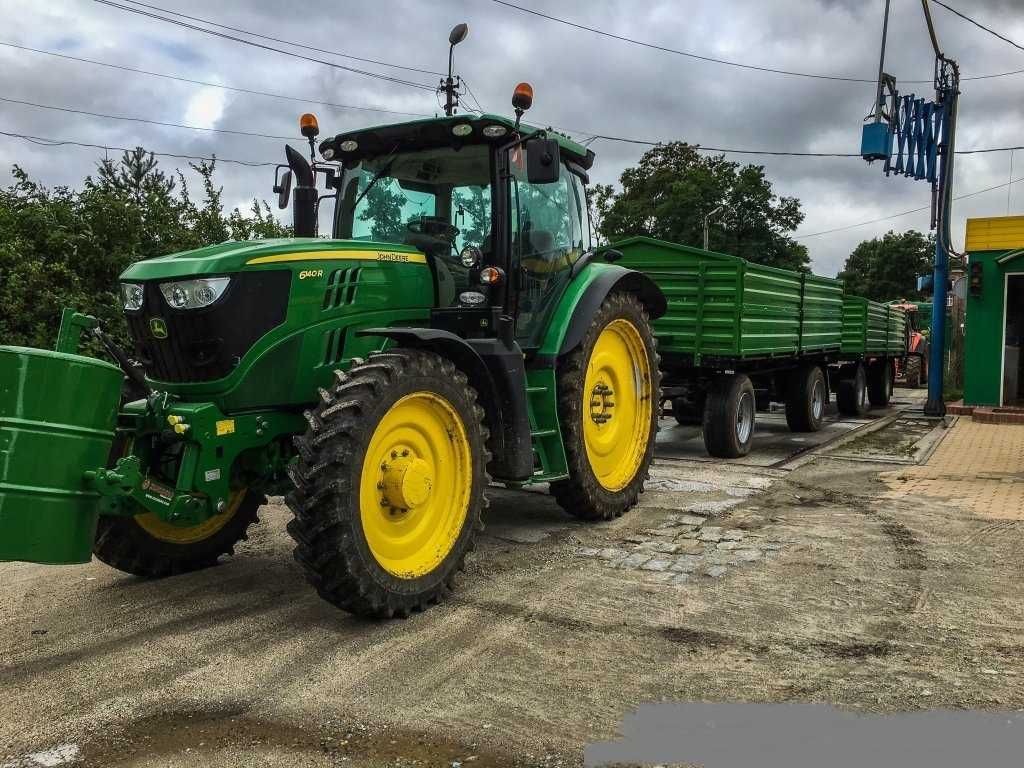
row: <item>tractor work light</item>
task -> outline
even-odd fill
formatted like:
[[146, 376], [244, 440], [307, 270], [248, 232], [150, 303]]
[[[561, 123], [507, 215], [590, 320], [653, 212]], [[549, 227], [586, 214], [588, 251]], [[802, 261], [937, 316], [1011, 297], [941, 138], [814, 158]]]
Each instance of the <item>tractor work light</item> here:
[[335, 154], [335, 150], [329, 147], [324, 147], [321, 151], [323, 158], [328, 161], [334, 158]]
[[467, 268], [472, 268], [478, 265], [482, 257], [482, 252], [477, 246], [467, 245], [460, 251], [460, 260], [463, 266]]
[[201, 278], [160, 284], [160, 290], [168, 304], [175, 309], [199, 309], [213, 304], [224, 292], [230, 280], [228, 276], [227, 277]]
[[142, 285], [131, 283], [121, 283], [120, 290], [122, 300], [123, 308], [129, 311], [137, 311], [142, 308], [144, 299], [144, 293]]
[[350, 139], [341, 142], [339, 147], [342, 152], [352, 152], [358, 149], [358, 143], [354, 140]]
[[498, 124], [492, 124], [483, 128], [482, 132], [485, 137], [490, 138], [499, 138], [505, 135], [508, 130], [506, 126]]
[[470, 135], [473, 130], [472, 125], [467, 123], [459, 123], [452, 127], [452, 134], [457, 137], [464, 137]]

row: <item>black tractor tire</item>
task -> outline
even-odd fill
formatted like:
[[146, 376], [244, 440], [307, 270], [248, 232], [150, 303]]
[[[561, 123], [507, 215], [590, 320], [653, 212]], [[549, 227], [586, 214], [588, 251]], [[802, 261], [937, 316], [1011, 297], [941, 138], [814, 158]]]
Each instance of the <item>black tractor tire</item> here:
[[884, 359], [873, 361], [868, 370], [868, 398], [871, 406], [877, 408], [887, 407], [892, 397], [894, 376], [892, 360]]
[[919, 388], [923, 382], [923, 359], [917, 355], [911, 355], [906, 358], [905, 370], [905, 374], [904, 378], [906, 386], [910, 388]]
[[859, 417], [864, 415], [868, 410], [867, 391], [867, 376], [864, 366], [859, 363], [852, 363], [842, 367], [837, 389], [837, 404], [839, 412], [845, 416]]
[[[347, 373], [336, 372], [336, 381], [330, 391], [321, 390], [319, 403], [305, 414], [310, 428], [295, 440], [300, 459], [288, 470], [295, 488], [285, 499], [294, 516], [286, 528], [296, 543], [294, 554], [307, 579], [323, 599], [344, 610], [368, 618], [405, 617], [443, 599], [450, 592], [481, 527], [481, 513], [487, 502], [485, 492], [489, 479], [486, 468], [491, 456], [487, 449], [488, 434], [483, 411], [465, 374], [446, 358], [432, 352], [397, 347], [356, 362]], [[385, 567], [372, 550], [363, 521], [363, 512], [383, 514], [383, 509], [361, 510], [360, 495], [368, 449], [382, 420], [401, 399], [418, 395], [441, 401], [463, 428], [469, 460], [466, 511], [442, 558], [423, 573], [400, 575]], [[426, 487], [444, 482], [436, 477]]]
[[173, 535], [161, 537], [140, 523], [138, 517], [116, 516], [100, 516], [92, 552], [100, 561], [121, 571], [142, 577], [159, 578], [199, 570], [216, 564], [221, 555], [234, 555], [234, 547], [238, 542], [246, 540], [249, 526], [259, 521], [257, 514], [259, 507], [266, 502], [265, 496], [250, 489], [236, 491], [237, 496], [230, 500], [227, 520], [217, 528], [218, 516], [211, 518], [215, 529], [208, 535], [193, 541], [187, 541], [189, 528], [175, 529], [159, 526]]
[[[659, 358], [649, 317], [642, 303], [633, 294], [615, 291], [606, 298], [596, 313], [584, 338], [578, 347], [559, 361], [557, 371], [558, 406], [568, 467], [569, 478], [551, 483], [550, 490], [557, 503], [569, 514], [579, 519], [589, 521], [609, 520], [620, 516], [635, 505], [648, 477], [661, 411]], [[591, 357], [601, 333], [616, 320], [627, 320], [638, 332], [647, 357], [649, 376], [650, 419], [646, 445], [633, 475], [622, 487], [612, 490], [601, 484], [591, 464], [586, 447], [584, 420], [592, 417], [586, 405], [592, 394], [584, 391]]]
[[823, 425], [825, 408], [827, 401], [827, 387], [825, 377], [821, 367], [816, 365], [803, 366], [792, 372], [787, 383], [785, 414], [788, 426], [792, 432], [802, 433], [819, 431]]
[[745, 374], [725, 374], [714, 377], [707, 395], [703, 424], [703, 438], [708, 454], [718, 458], [739, 458], [748, 454], [752, 444], [755, 425], [756, 398], [751, 380]]

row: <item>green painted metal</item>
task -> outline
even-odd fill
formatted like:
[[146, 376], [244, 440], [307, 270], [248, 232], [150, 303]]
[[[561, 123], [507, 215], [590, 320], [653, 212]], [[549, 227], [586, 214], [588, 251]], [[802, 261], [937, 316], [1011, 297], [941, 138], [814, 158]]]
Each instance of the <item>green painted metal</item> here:
[[624, 254], [620, 266], [646, 273], [663, 291], [669, 304], [665, 315], [653, 323], [661, 352], [689, 358], [698, 366], [704, 357], [752, 359], [832, 351], [839, 349], [842, 318], [842, 284], [835, 280], [751, 263], [738, 257], [643, 237], [633, 237], [611, 245]]
[[85, 481], [85, 472], [105, 466], [113, 439], [122, 379], [121, 370], [103, 361], [55, 351], [0, 346], [0, 560], [19, 560], [42, 563], [80, 563], [89, 562], [101, 495]]
[[852, 357], [880, 355], [903, 355], [906, 350], [906, 316], [903, 310], [858, 296], [846, 295], [843, 302], [841, 354], [845, 357]]
[[1004, 250], [970, 251], [969, 256], [971, 267], [980, 263], [981, 292], [968, 292], [966, 303], [964, 357], [964, 403], [972, 405], [1002, 406], [1004, 357], [1007, 352], [1004, 343], [1006, 328], [1006, 297], [1008, 276], [1024, 272], [1024, 267], [1019, 260], [1000, 262], [1002, 258], [1013, 251], [1008, 248]]
[[[320, 386], [328, 386], [336, 368], [347, 369], [353, 357], [363, 357], [385, 345], [385, 339], [356, 335], [362, 329], [394, 325], [427, 325], [434, 291], [431, 273], [421, 254], [405, 246], [362, 241], [313, 239], [291, 239], [228, 243], [156, 258], [131, 265], [120, 277], [125, 282], [161, 279], [175, 279], [199, 275], [228, 275], [240, 271], [288, 270], [292, 273], [287, 318], [257, 341], [228, 376], [214, 381], [187, 383], [152, 381], [154, 387], [192, 401], [207, 401], [227, 413], [258, 408], [279, 408], [309, 403]], [[330, 281], [333, 271], [359, 268], [359, 278], [349, 301], [328, 301], [328, 295], [335, 289]]]
[[568, 477], [568, 468], [558, 415], [557, 404], [556, 376], [554, 368], [528, 370], [527, 375], [527, 389], [529, 417], [535, 462], [535, 471], [529, 483], [548, 482]]

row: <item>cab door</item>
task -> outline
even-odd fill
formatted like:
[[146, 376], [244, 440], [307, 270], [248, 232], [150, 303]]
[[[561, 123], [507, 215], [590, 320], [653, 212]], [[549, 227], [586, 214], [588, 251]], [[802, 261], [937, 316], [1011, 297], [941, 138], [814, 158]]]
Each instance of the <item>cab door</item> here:
[[570, 279], [572, 266], [591, 245], [583, 180], [563, 164], [558, 181], [546, 184], [531, 184], [527, 179], [525, 163], [513, 153], [510, 164], [510, 191], [511, 263], [517, 274], [518, 293], [517, 298], [516, 336], [524, 350], [538, 346], [550, 316]]

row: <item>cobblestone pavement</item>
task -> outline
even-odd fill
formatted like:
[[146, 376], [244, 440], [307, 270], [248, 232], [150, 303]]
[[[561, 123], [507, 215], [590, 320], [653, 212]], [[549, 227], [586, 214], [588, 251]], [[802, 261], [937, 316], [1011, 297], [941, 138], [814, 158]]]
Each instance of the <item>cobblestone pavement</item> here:
[[909, 496], [918, 496], [949, 501], [969, 510], [980, 517], [1002, 520], [1024, 520], [1024, 425], [991, 424], [974, 422], [970, 417], [959, 417], [927, 463], [883, 474], [882, 479], [889, 488], [885, 496], [894, 499]]
[[[663, 462], [655, 465], [639, 512], [651, 527], [619, 536], [612, 536], [600, 546], [584, 545], [575, 550], [578, 556], [595, 559], [607, 567], [640, 573], [646, 582], [679, 585], [696, 578], [721, 578], [732, 568], [741, 567], [771, 558], [783, 548], [785, 542], [780, 536], [756, 531], [769, 521], [756, 507], [748, 507], [741, 515], [729, 515], [725, 521], [718, 517], [771, 486], [774, 478], [750, 473], [749, 467], [741, 474], [695, 466], [691, 468], [680, 462]], [[702, 479], [680, 479], [681, 473], [691, 477], [697, 473]]]

